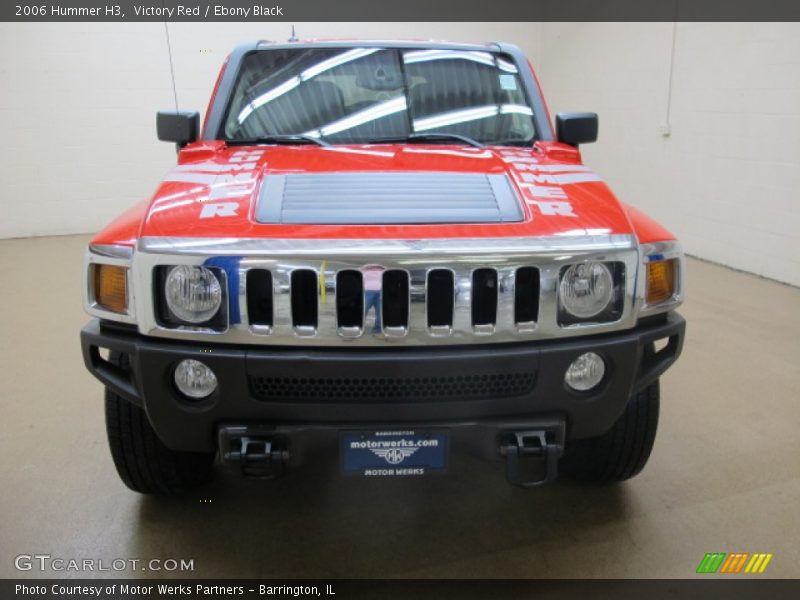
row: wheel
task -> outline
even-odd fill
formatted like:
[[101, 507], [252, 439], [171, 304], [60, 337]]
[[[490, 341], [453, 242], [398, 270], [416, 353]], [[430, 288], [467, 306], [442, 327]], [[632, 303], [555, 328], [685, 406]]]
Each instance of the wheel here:
[[630, 399], [624, 412], [608, 432], [598, 437], [578, 441], [566, 447], [560, 466], [563, 474], [576, 480], [596, 482], [617, 482], [632, 478], [642, 470], [647, 462], [653, 446], [657, 430], [660, 398], [659, 382], [657, 380], [636, 394]]
[[[118, 474], [127, 487], [137, 492], [155, 495], [178, 495], [200, 485], [210, 478], [215, 453], [196, 453], [173, 451], [166, 447], [157, 436], [146, 416], [144, 410], [107, 389], [105, 393], [105, 405], [106, 427], [111, 454]], [[127, 355], [112, 355], [109, 360], [124, 368], [128, 368]]]

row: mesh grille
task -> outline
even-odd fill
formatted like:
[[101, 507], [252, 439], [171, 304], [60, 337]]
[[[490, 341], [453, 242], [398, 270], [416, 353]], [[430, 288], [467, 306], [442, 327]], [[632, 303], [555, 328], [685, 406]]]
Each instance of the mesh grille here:
[[250, 377], [251, 392], [256, 399], [267, 401], [370, 401], [374, 402], [444, 400], [489, 399], [522, 396], [532, 392], [535, 381], [535, 373], [527, 372], [499, 373], [433, 377], [335, 378]]

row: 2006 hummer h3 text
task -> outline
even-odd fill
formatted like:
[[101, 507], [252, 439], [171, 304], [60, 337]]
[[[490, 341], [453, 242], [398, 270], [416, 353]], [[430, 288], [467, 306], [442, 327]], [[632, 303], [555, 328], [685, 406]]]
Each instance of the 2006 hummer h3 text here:
[[178, 493], [207, 479], [216, 455], [249, 476], [270, 477], [324, 455], [337, 456], [342, 473], [372, 476], [411, 476], [445, 471], [450, 453], [472, 452], [504, 463], [510, 482], [532, 486], [554, 479], [559, 471], [582, 480], [619, 481], [639, 473], [650, 455], [658, 421], [659, 377], [681, 353], [685, 322], [674, 310], [682, 301], [683, 256], [674, 236], [644, 214], [618, 200], [594, 172], [582, 164], [578, 144], [595, 141], [599, 122], [593, 113], [559, 113], [553, 128], [532, 67], [515, 46], [499, 43], [472, 45], [421, 42], [257, 42], [236, 47], [221, 70], [201, 129], [197, 112], [159, 112], [158, 138], [178, 143], [178, 162], [151, 198], [128, 211], [92, 239], [86, 255], [85, 309], [94, 317], [80, 335], [86, 366], [105, 386], [107, 427], [112, 456], [122, 480], [133, 490], [154, 494]]

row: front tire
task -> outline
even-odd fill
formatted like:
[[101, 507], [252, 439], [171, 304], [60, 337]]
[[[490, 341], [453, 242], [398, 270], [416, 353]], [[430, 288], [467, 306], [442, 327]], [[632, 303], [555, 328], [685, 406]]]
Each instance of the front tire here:
[[213, 453], [194, 453], [173, 451], [166, 447], [156, 435], [143, 410], [110, 391], [105, 391], [106, 426], [111, 454], [118, 474], [127, 487], [139, 493], [157, 495], [179, 495], [200, 485], [209, 479], [214, 458]]
[[649, 458], [655, 439], [658, 422], [660, 399], [659, 381], [657, 380], [635, 394], [630, 399], [625, 410], [609, 431], [601, 436], [584, 440], [578, 440], [566, 448], [564, 457], [560, 462], [560, 467], [565, 476], [578, 480], [603, 483], [624, 481], [635, 476], [643, 469]]
[[[106, 426], [110, 450], [118, 474], [127, 487], [139, 493], [165, 496], [178, 495], [199, 486], [210, 478], [215, 453], [196, 453], [175, 451], [167, 448], [155, 433], [143, 409], [131, 403], [106, 388], [105, 393], [105, 406]], [[113, 355], [110, 360], [123, 368], [129, 368], [126, 355]]]

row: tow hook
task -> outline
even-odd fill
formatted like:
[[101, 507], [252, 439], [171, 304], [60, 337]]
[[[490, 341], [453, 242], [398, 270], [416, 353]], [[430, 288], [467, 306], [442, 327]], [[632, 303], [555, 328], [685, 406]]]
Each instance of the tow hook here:
[[224, 462], [238, 464], [244, 477], [258, 479], [273, 479], [283, 475], [290, 456], [285, 441], [277, 437], [252, 432], [249, 428], [240, 426], [221, 426], [218, 431], [219, 448], [221, 457]]
[[533, 487], [545, 484], [557, 478], [557, 471], [558, 459], [563, 453], [563, 444], [556, 439], [554, 433], [543, 430], [510, 432], [503, 437], [500, 447], [500, 454], [506, 458], [506, 475], [509, 482], [513, 484], [525, 487]]

